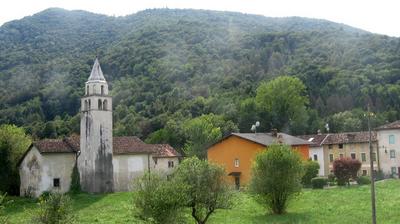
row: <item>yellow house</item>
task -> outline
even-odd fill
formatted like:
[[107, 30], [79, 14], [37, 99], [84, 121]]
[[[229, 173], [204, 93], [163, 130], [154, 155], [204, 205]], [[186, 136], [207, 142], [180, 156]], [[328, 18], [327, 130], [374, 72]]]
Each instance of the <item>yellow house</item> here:
[[294, 150], [298, 151], [304, 160], [308, 159], [309, 153], [309, 147], [310, 143], [302, 139], [283, 133], [233, 133], [208, 148], [207, 152], [208, 160], [221, 165], [224, 167], [229, 176], [228, 180], [238, 188], [242, 185], [248, 184], [251, 178], [251, 166], [256, 154], [267, 148], [270, 145], [276, 143], [281, 143], [291, 145]]
[[[324, 168], [325, 172], [325, 176], [327, 176], [331, 173], [333, 173], [333, 162], [335, 159], [342, 158], [346, 157], [359, 160], [362, 164], [360, 171], [360, 175], [370, 175], [370, 162], [369, 137], [369, 132], [349, 132], [347, 133], [339, 133], [329, 134], [326, 138], [322, 143], [324, 155], [325, 166]], [[380, 170], [378, 147], [376, 133], [372, 131], [372, 145], [374, 153], [373, 154], [374, 166], [374, 170]]]

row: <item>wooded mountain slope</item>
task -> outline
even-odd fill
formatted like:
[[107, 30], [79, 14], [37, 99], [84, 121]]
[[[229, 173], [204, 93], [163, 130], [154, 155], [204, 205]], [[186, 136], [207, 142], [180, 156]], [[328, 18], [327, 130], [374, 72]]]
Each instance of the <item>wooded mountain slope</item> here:
[[[237, 130], [247, 132], [254, 121], [243, 104], [246, 99], [253, 98], [260, 83], [282, 75], [297, 76], [305, 84], [310, 102], [308, 110], [309, 117], [303, 130], [287, 130], [293, 133], [314, 133], [328, 122], [332, 131], [355, 131], [365, 128], [365, 121], [362, 117], [368, 101], [377, 114], [374, 125], [400, 118], [400, 39], [371, 33], [344, 25], [327, 21], [294, 17], [286, 18], [273, 18], [237, 13], [200, 10], [184, 10], [162, 9], [147, 10], [123, 17], [112, 17], [81, 11], [74, 11], [52, 8], [34, 15], [4, 24], [0, 29], [0, 124], [11, 123], [24, 127], [35, 137], [57, 137], [79, 132], [79, 98], [84, 94], [84, 84], [89, 74], [94, 58], [97, 53], [114, 98], [114, 131], [116, 135], [136, 135], [149, 141], [164, 141], [180, 147], [185, 143], [184, 122], [204, 114], [216, 114], [231, 127], [224, 131]], [[255, 111], [254, 117], [261, 120], [261, 131], [269, 130], [273, 124]]]

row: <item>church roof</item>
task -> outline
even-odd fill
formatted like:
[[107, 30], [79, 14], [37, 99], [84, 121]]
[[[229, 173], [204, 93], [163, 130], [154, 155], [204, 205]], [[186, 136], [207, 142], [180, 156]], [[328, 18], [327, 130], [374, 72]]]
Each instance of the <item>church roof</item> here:
[[[113, 154], [132, 154], [139, 153], [154, 154], [155, 157], [177, 157], [181, 155], [171, 146], [167, 144], [149, 144], [145, 143], [136, 136], [126, 136], [122, 137], [113, 137]], [[38, 149], [40, 153], [73, 153], [79, 151], [80, 147], [80, 140], [79, 136], [75, 135], [70, 137], [62, 139], [45, 139], [34, 142], [33, 145]]]
[[103, 73], [101, 69], [100, 64], [97, 58], [97, 56], [94, 62], [90, 76], [88, 79], [88, 81], [106, 81], [104, 77]]

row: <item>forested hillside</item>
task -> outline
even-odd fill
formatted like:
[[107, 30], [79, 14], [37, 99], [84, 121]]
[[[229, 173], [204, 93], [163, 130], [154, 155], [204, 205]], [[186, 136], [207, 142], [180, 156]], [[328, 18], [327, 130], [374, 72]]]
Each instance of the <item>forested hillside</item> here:
[[344, 25], [322, 20], [299, 18], [274, 18], [236, 13], [199, 10], [178, 10], [166, 9], [146, 10], [126, 17], [110, 17], [82, 11], [68, 11], [61, 9], [49, 9], [37, 14], [4, 24], [0, 29], [0, 124], [11, 123], [23, 127], [36, 138], [59, 137], [79, 132], [79, 98], [84, 94], [84, 83], [88, 77], [94, 58], [97, 53], [114, 98], [114, 135], [136, 135], [150, 142], [165, 142], [181, 147], [202, 137], [189, 136], [200, 128], [214, 135], [206, 137], [205, 141], [212, 141], [233, 130], [247, 132], [256, 119], [261, 121], [260, 131], [267, 131], [276, 126], [265, 111], [261, 111], [255, 100], [256, 90], [262, 82], [266, 82], [282, 75], [298, 77], [305, 85], [309, 103], [300, 128], [287, 125], [278, 127], [294, 134], [315, 133], [317, 129], [324, 130], [325, 123], [329, 123], [331, 131], [355, 131], [364, 129], [366, 124], [364, 113], [367, 102], [376, 113], [373, 124], [377, 125], [400, 118], [400, 39], [371, 33]]

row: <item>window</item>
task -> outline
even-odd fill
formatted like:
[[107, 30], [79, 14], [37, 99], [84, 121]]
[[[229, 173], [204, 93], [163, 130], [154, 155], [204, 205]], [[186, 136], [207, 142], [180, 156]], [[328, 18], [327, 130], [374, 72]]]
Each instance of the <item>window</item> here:
[[331, 145], [330, 143], [328, 146], [329, 149], [332, 149], [333, 147], [332, 143]]
[[102, 110], [102, 102], [100, 98], [98, 101], [98, 109], [101, 110]]
[[235, 167], [239, 167], [239, 162], [240, 164], [239, 159], [235, 159], [234, 161], [234, 165]]
[[391, 167], [391, 174], [394, 175], [396, 174], [396, 167]]
[[339, 158], [341, 159], [345, 157], [344, 156], [341, 152], [341, 154], [339, 154]]
[[104, 95], [104, 87], [105, 86], [101, 85], [101, 95]]
[[86, 99], [84, 102], [84, 110], [87, 111], [88, 109], [88, 102]]
[[366, 176], [367, 174], [367, 170], [362, 170], [362, 176]]
[[329, 154], [329, 161], [332, 162], [333, 162], [334, 159], [333, 154]]
[[361, 158], [362, 162], [366, 162], [366, 153], [361, 153]]
[[89, 86], [87, 86], [86, 89], [86, 95], [89, 95]]
[[156, 158], [154, 158], [154, 164], [157, 165], [158, 161], [158, 159]]
[[54, 178], [53, 181], [53, 187], [60, 187], [60, 179], [58, 178]]
[[88, 110], [92, 109], [91, 108], [91, 100], [89, 98], [88, 103]]
[[168, 161], [168, 168], [173, 168], [174, 166], [174, 161]]
[[375, 163], [376, 159], [376, 153], [372, 153], [372, 159]]
[[351, 153], [351, 157], [352, 159], [356, 159], [356, 153]]
[[338, 145], [339, 149], [343, 149], [343, 144], [340, 144]]
[[107, 110], [107, 100], [104, 100], [103, 103], [103, 110]]
[[393, 135], [389, 135], [389, 144], [395, 144], [395, 136]]
[[314, 161], [318, 161], [318, 157], [317, 154], [314, 154], [313, 157]]
[[390, 158], [395, 158], [396, 157], [395, 152], [396, 151], [392, 149], [391, 151], [390, 149]]

